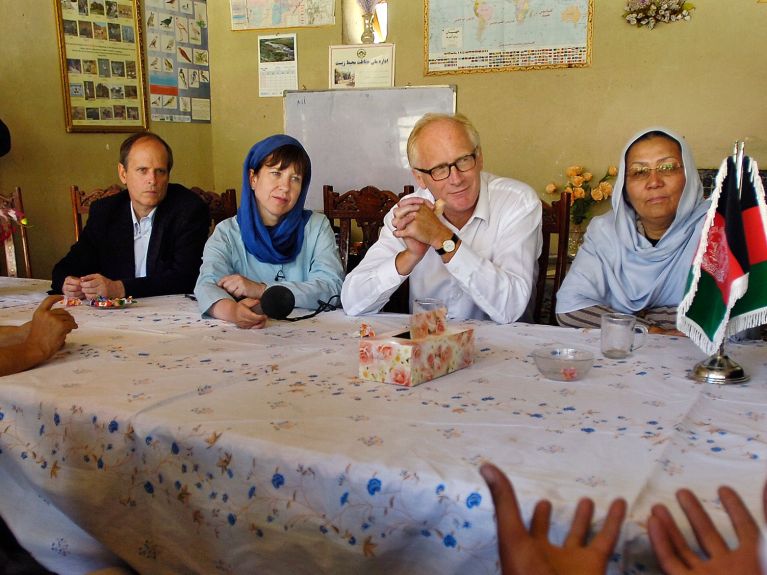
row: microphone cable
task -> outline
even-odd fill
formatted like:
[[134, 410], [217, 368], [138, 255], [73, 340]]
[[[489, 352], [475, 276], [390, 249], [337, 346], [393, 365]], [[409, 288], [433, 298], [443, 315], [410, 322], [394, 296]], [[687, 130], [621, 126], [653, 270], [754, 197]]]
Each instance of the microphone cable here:
[[[318, 306], [314, 311], [309, 314], [297, 317], [285, 317], [280, 319], [292, 322], [311, 318], [316, 316], [320, 313], [327, 311], [334, 311], [342, 308], [340, 297], [339, 294], [333, 296], [326, 302], [322, 300], [317, 300]], [[184, 294], [184, 297], [197, 302], [197, 298], [192, 294]]]
[[317, 300], [318, 306], [316, 310], [307, 315], [296, 317], [286, 317], [285, 320], [293, 322], [311, 318], [317, 316], [319, 313], [327, 311], [334, 311], [342, 308], [340, 297], [340, 295], [334, 295], [326, 302], [321, 300]]

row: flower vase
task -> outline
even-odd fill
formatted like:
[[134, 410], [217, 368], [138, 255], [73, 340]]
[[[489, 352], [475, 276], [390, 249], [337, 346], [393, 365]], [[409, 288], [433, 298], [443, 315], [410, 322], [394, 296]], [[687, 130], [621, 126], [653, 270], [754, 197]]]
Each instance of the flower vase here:
[[373, 26], [374, 12], [368, 13], [362, 13], [363, 23], [363, 31], [361, 35], [360, 39], [363, 44], [374, 44], [374, 33]]
[[586, 224], [582, 222], [578, 224], [570, 222], [567, 253], [567, 254], [570, 259], [574, 259], [580, 246], [583, 242], [586, 228]]

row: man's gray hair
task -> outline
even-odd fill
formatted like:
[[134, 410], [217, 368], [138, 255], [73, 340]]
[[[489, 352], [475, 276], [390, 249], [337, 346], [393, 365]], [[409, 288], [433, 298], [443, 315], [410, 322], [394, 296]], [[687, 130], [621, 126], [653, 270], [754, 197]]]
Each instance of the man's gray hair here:
[[433, 123], [440, 121], [450, 121], [463, 127], [467, 136], [475, 149], [481, 146], [480, 136], [477, 130], [468, 118], [462, 114], [427, 113], [418, 120], [411, 131], [407, 144], [407, 151], [408, 161], [411, 167], [418, 167], [417, 146], [420, 135], [425, 128]]

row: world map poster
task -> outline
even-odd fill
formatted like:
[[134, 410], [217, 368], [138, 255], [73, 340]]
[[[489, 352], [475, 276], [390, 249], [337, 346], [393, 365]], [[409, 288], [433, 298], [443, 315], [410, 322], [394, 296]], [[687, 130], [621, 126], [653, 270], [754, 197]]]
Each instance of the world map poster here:
[[589, 66], [591, 62], [591, 45], [593, 0], [425, 0], [426, 19], [425, 42], [425, 71], [427, 75]]

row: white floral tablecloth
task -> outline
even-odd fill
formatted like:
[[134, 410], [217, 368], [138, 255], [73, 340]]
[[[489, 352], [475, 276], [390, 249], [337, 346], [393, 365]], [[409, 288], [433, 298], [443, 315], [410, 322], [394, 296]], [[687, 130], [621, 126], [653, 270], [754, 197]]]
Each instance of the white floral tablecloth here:
[[[265, 330], [244, 331], [215, 320], [201, 320], [194, 301], [173, 296], [143, 299], [128, 309], [71, 308], [80, 326], [57, 357], [37, 369], [0, 379], [0, 512], [23, 543], [43, 564], [60, 573], [80, 573], [122, 560], [141, 573], [327, 573], [498, 573], [492, 500], [476, 468], [485, 459], [494, 461], [512, 477], [527, 515], [538, 498], [547, 497], [555, 503], [554, 538], [562, 538], [579, 496], [593, 497], [600, 522], [612, 497], [620, 495], [629, 501], [629, 515], [610, 573], [657, 573], [643, 528], [652, 503], [672, 503], [675, 489], [690, 486], [714, 509], [714, 518], [732, 539], [731, 528], [716, 499], [716, 486], [726, 483], [736, 488], [760, 517], [760, 491], [767, 473], [767, 347], [764, 342], [730, 346], [729, 351], [753, 376], [750, 384], [724, 387], [697, 384], [685, 378], [686, 371], [705, 356], [686, 339], [654, 336], [628, 360], [607, 360], [599, 352], [599, 333], [521, 324], [506, 326], [475, 322], [476, 365], [411, 389], [357, 379], [359, 320], [335, 311], [296, 323], [272, 322]], [[529, 355], [535, 345], [564, 341], [596, 352], [595, 366], [584, 381], [565, 383], [541, 379]], [[0, 279], [0, 322], [7, 324], [28, 320], [47, 283]], [[404, 329], [407, 317], [381, 315], [366, 319], [379, 333]]]

